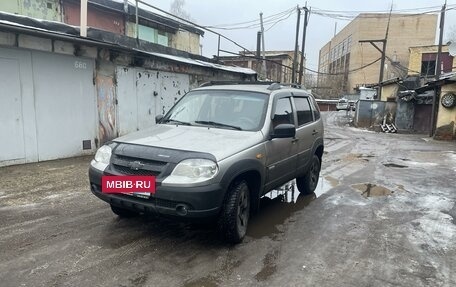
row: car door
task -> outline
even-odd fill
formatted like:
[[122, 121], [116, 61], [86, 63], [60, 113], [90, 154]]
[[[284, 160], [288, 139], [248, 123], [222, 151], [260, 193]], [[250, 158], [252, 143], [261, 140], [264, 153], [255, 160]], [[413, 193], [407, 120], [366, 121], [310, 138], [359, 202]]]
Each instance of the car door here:
[[313, 147], [316, 140], [320, 136], [321, 129], [316, 121], [314, 112], [312, 108], [313, 104], [311, 96], [303, 93], [294, 93], [292, 97], [295, 111], [296, 109], [297, 119], [297, 123], [296, 138], [298, 151], [297, 152], [297, 170], [298, 176], [306, 172], [308, 165], [313, 154]]
[[[274, 138], [266, 142], [267, 160], [266, 158], [267, 172], [265, 191], [268, 191], [294, 178], [296, 173], [296, 157], [298, 148], [294, 138]], [[270, 133], [272, 133], [274, 127], [280, 124], [295, 124], [295, 117], [291, 100], [291, 93], [284, 93], [275, 96], [272, 114], [272, 119], [268, 119], [270, 122]]]

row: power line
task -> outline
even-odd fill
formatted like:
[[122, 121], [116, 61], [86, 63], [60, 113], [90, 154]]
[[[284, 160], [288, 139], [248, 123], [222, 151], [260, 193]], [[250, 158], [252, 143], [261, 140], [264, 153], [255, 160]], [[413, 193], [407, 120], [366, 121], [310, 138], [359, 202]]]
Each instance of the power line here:
[[[382, 59], [380, 58], [377, 59], [367, 64], [351, 70], [345, 71], [347, 72], [333, 73], [329, 73], [319, 72], [315, 70], [305, 67], [303, 68], [306, 70], [312, 72], [316, 74], [325, 75], [342, 75], [352, 73], [361, 70], [370, 66], [376, 63]], [[220, 51], [222, 52], [233, 55], [240, 56], [245, 58], [249, 58], [259, 60], [263, 60], [263, 58], [254, 56], [247, 55], [229, 51], [223, 50]], [[290, 70], [294, 69], [293, 68], [289, 66], [273, 60], [269, 59], [266, 58], [265, 61], [273, 63], [286, 68]]]
[[222, 34], [195, 23], [191, 21], [178, 16], [174, 15], [171, 13], [159, 8], [141, 0], [134, 0], [137, 1], [137, 2], [156, 10], [180, 20], [181, 21], [188, 23], [196, 27], [200, 28], [219, 36], [220, 37], [227, 40], [235, 45], [248, 52], [253, 55], [255, 53], [246, 48], [242, 46], [233, 40]]
[[[248, 29], [252, 29], [259, 28], [260, 26], [259, 19], [258, 19], [250, 21], [230, 24], [215, 25], [211, 26], [209, 25], [205, 25], [204, 27], [208, 28], [224, 30], [231, 30]], [[264, 24], [276, 23], [277, 22], [285, 19], [289, 17], [295, 10], [295, 8], [292, 8], [264, 18]], [[245, 25], [243, 24], [249, 24], [250, 25]], [[239, 26], [243, 25], [245, 26]]]
[[319, 72], [308, 68], [304, 68], [307, 70], [318, 74], [325, 75], [342, 75], [352, 73], [361, 70], [374, 64], [381, 60], [381, 57], [377, 59], [376, 60], [369, 63], [363, 66], [361, 66], [357, 68], [351, 70], [345, 71], [347, 72], [331, 73]]

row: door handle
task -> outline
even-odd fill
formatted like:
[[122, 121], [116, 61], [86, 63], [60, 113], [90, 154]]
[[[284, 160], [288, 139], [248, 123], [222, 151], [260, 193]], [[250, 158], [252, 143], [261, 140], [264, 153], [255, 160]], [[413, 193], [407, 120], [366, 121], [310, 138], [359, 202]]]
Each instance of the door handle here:
[[294, 138], [291, 142], [294, 144], [295, 143], [299, 141], [299, 138]]
[[314, 130], [313, 129], [312, 135], [314, 135], [318, 134], [318, 131]]

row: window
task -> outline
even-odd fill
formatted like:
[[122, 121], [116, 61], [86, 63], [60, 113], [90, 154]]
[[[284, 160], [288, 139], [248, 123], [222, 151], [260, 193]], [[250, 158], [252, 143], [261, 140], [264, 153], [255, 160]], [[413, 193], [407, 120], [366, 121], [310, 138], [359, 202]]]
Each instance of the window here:
[[300, 126], [310, 122], [313, 120], [312, 112], [310, 106], [308, 99], [305, 97], [295, 97], [294, 100], [296, 106], [298, 119], [298, 126]]
[[290, 103], [290, 98], [282, 98], [277, 101], [276, 105], [275, 112], [273, 119], [273, 127], [275, 128], [277, 125], [282, 124], [294, 124], [291, 102]]
[[319, 119], [320, 119], [320, 114], [319, 109], [317, 104], [313, 98], [309, 98], [311, 107], [313, 113], [314, 119], [315, 121]]
[[435, 59], [434, 61], [422, 61], [421, 71], [421, 75], [426, 76], [430, 76], [435, 75], [436, 63]]

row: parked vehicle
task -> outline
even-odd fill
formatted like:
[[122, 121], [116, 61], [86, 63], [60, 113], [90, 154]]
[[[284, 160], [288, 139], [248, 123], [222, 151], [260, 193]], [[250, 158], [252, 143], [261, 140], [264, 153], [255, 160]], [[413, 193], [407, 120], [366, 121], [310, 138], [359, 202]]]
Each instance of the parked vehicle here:
[[[219, 221], [217, 226], [228, 241], [238, 243], [245, 237], [250, 214], [259, 209], [260, 197], [295, 178], [299, 192], [306, 194], [313, 193], [318, 183], [323, 151], [323, 125], [318, 107], [313, 96], [305, 91], [275, 83], [263, 84], [210, 85], [192, 90], [179, 100], [165, 116], [156, 116], [157, 124], [150, 128], [115, 139], [100, 148], [91, 163], [89, 171], [90, 186], [93, 194], [110, 204], [113, 212], [120, 216], [130, 216], [147, 213], [154, 213], [180, 218], [199, 219], [208, 218]], [[148, 175], [156, 177], [155, 193], [142, 193], [113, 194], [102, 192], [102, 176], [118, 176], [129, 175]]]
[[347, 100], [345, 99], [340, 99], [336, 105], [336, 109], [337, 111], [344, 110], [348, 110], [349, 108], [349, 104]]

